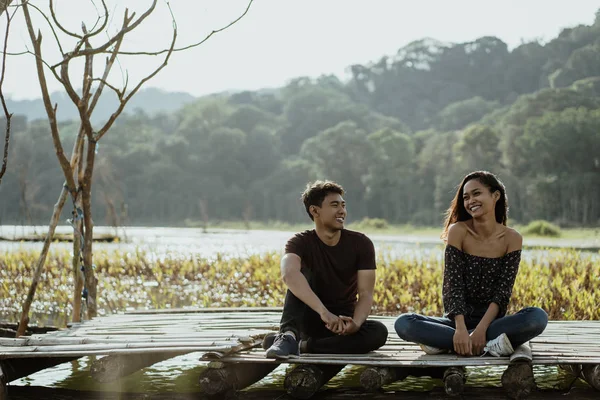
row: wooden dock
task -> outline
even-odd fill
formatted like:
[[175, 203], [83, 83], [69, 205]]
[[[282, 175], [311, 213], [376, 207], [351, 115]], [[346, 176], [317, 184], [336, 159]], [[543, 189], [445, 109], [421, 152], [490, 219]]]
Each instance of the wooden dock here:
[[[465, 380], [464, 366], [508, 366], [502, 380], [510, 398], [522, 397], [535, 389], [530, 363], [510, 363], [508, 358], [484, 357], [463, 357], [455, 355], [426, 355], [414, 344], [399, 339], [392, 328], [396, 317], [372, 317], [386, 325], [390, 331], [386, 345], [378, 351], [363, 355], [305, 354], [282, 361], [266, 359], [261, 345], [263, 336], [278, 329], [280, 309], [266, 308], [170, 310], [122, 313], [75, 324], [64, 330], [18, 338], [0, 338], [0, 384], [5, 385], [9, 382], [64, 362], [87, 356], [103, 356], [91, 364], [90, 372], [93, 378], [101, 382], [112, 382], [148, 366], [176, 356], [193, 352], [202, 353], [199, 362], [209, 365], [198, 378], [203, 392], [214, 395], [239, 390], [260, 380], [283, 362], [298, 365], [285, 378], [284, 388], [294, 397], [307, 399], [346, 365], [365, 365], [360, 382], [368, 392], [410, 375], [434, 376], [445, 380], [447, 394], [460, 394]], [[585, 380], [595, 389], [600, 390], [600, 321], [550, 322], [543, 334], [531, 342], [534, 365], [559, 365]]]

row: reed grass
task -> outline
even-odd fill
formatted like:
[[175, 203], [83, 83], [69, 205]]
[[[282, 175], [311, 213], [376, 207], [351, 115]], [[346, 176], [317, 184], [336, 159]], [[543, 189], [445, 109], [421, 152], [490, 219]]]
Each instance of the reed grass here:
[[[99, 282], [98, 299], [100, 314], [143, 308], [282, 306], [285, 290], [279, 271], [280, 253], [271, 253], [237, 258], [222, 254], [211, 259], [173, 254], [158, 257], [154, 254], [141, 252], [131, 253], [99, 251], [94, 254], [95, 268]], [[525, 306], [539, 306], [547, 311], [551, 319], [558, 320], [600, 319], [600, 259], [597, 254], [566, 250], [549, 250], [523, 259], [515, 285], [509, 312], [514, 312]], [[433, 251], [428, 254], [417, 253], [396, 258], [385, 252], [380, 253], [374, 299], [374, 313], [398, 315], [404, 312], [417, 312], [429, 315], [442, 315], [441, 290], [443, 272], [442, 251]], [[62, 315], [65, 321], [70, 320], [73, 292], [73, 274], [71, 270], [71, 257], [68, 251], [52, 251], [49, 256], [32, 308], [33, 315]], [[39, 252], [32, 251], [0, 252], [0, 319], [16, 321], [31, 282], [32, 269]]]

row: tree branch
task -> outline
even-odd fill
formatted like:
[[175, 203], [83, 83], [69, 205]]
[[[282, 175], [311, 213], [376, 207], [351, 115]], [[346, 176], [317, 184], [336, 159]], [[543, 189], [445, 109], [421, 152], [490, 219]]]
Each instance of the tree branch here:
[[52, 18], [52, 19], [56, 25], [61, 31], [69, 36], [79, 39], [83, 39], [83, 37], [73, 32], [71, 32], [62, 26], [58, 20], [56, 16], [54, 11], [53, 0], [49, 0], [49, 7]]
[[[108, 10], [106, 4], [104, 0], [102, 0], [102, 4], [105, 12], [102, 24], [98, 29], [92, 30], [92, 32], [86, 33], [82, 35], [72, 32], [63, 27], [58, 20], [55, 13], [54, 8], [54, 0], [49, 0], [49, 7], [52, 19], [58, 28], [64, 33], [72, 37], [85, 41], [90, 38], [98, 34], [103, 31], [106, 27], [108, 23]], [[94, 27], [97, 25], [95, 23]]]
[[64, 52], [57, 34], [51, 22], [44, 12], [32, 3], [27, 2], [29, 3], [27, 4], [39, 12], [43, 18], [47, 21], [48, 25], [50, 28], [56, 41], [60, 51], [61, 55], [65, 56], [64, 55]]
[[[22, 52], [16, 53], [6, 52], [2, 52], [3, 55], [12, 56], [18, 56], [25, 55], [29, 54], [35, 56], [33, 57], [37, 57], [35, 53], [29, 50], [27, 50]], [[42, 59], [41, 61], [50, 71], [52, 67], [46, 61]]]
[[[77, 108], [84, 131], [88, 137], [91, 137], [93, 130], [87, 110], [87, 106], [84, 100], [85, 98], [85, 92], [83, 93], [84, 97], [80, 98], [71, 84], [69, 74], [69, 60], [67, 55], [66, 62], [62, 63], [61, 68], [61, 76], [63, 85], [68, 95]], [[91, 61], [88, 61], [93, 58], [93, 54], [86, 56], [86, 69], [83, 74], [88, 73], [88, 70], [91, 65]]]
[[241, 15], [231, 22], [225, 26], [216, 30], [214, 30], [203, 39], [196, 43], [185, 46], [180, 48], [170, 49], [165, 49], [160, 51], [154, 52], [120, 52], [119, 55], [143, 55], [154, 56], [163, 54], [170, 51], [175, 52], [183, 51], [192, 48], [200, 46], [215, 34], [223, 31], [227, 29], [232, 26], [243, 18], [249, 11], [254, 0], [250, 0], [245, 10]]
[[[101, 83], [98, 87], [95, 92], [91, 103], [88, 110], [90, 117], [102, 93], [103, 89], [105, 85], [115, 91], [119, 97], [119, 100], [121, 100], [123, 96], [120, 91], [110, 85], [106, 81], [108, 77], [116, 59], [121, 45], [123, 40], [122, 36], [116, 43], [112, 53], [110, 57], [108, 58], [102, 78], [100, 80]], [[127, 19], [124, 20], [123, 28], [125, 28]]]
[[100, 83], [101, 85], [109, 88], [113, 91], [114, 91], [117, 96], [120, 100], [122, 100], [124, 95], [123, 91], [114, 86], [109, 83], [103, 78], [94, 78], [93, 81], [101, 82]]
[[57, 156], [68, 186], [70, 192], [73, 196], [76, 191], [75, 182], [73, 178], [72, 168], [64, 153], [59, 134], [55, 110], [52, 106], [44, 70], [44, 65], [41, 50], [42, 35], [38, 32], [38, 37], [36, 38], [29, 11], [27, 0], [22, 0], [23, 11], [30, 38], [31, 39], [36, 57], [36, 66], [41, 89], [42, 93], [42, 97], [49, 122], [53, 141]]
[[158, 0], [153, 0], [152, 4], [135, 22], [131, 23], [135, 16], [135, 12], [128, 19], [128, 9], [126, 9], [125, 16], [127, 28], [121, 30], [114, 36], [101, 46], [87, 50], [71, 53], [69, 59], [65, 59], [52, 67], [57, 67], [68, 61], [71, 59], [78, 57], [86, 56], [90, 54], [97, 54], [105, 52], [109, 48], [128, 33], [138, 26], [152, 13], [156, 6]]
[[[6, 171], [8, 160], [8, 154], [10, 139], [12, 113], [9, 113], [2, 89], [5, 75], [6, 61], [6, 52], [10, 28], [11, 18], [8, 12], [6, 12], [7, 20], [7, 24], [3, 49], [2, 68], [0, 78], [0, 98], [6, 121], [6, 125], [4, 147], [2, 163], [0, 170], [0, 184]], [[0, 3], [0, 14], [6, 11], [6, 6], [7, 8], [12, 0]]]
[[[105, 29], [108, 24], [109, 16], [109, 14], [107, 6], [105, 2], [105, 0], [102, 0], [102, 4], [104, 9], [104, 20], [99, 28], [95, 29], [97, 23], [100, 18], [100, 15], [92, 30], [93, 31], [88, 34], [86, 34], [85, 38], [90, 38], [100, 33]], [[95, 2], [94, 5], [95, 7]]]
[[[92, 85], [93, 73], [93, 55], [89, 55], [85, 57], [85, 64], [83, 76], [82, 89], [82, 93], [81, 106], [83, 107], [83, 111], [89, 121], [89, 113], [88, 113], [90, 94]], [[87, 37], [86, 37], [85, 42], [86, 48], [90, 48], [91, 45]], [[87, 36], [87, 32], [84, 24], [83, 29], [84, 35]]]
[[108, 131], [116, 119], [122, 112], [128, 102], [147, 81], [151, 79], [167, 65], [175, 47], [177, 36], [177, 27], [174, 16], [171, 12], [173, 23], [173, 38], [168, 52], [162, 64], [150, 74], [141, 80], [124, 99], [122, 99], [118, 108], [110, 117], [106, 123], [98, 132], [96, 136], [96, 141], [100, 140], [104, 134]]
[[5, 12], [10, 5], [14, 0], [0, 0], [0, 15]]

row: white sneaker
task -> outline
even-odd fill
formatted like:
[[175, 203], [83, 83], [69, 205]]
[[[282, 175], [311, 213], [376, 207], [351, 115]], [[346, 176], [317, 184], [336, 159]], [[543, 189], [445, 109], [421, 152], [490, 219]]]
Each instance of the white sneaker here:
[[515, 352], [510, 341], [505, 333], [504, 333], [497, 337], [487, 342], [486, 346], [484, 348], [484, 354], [487, 353], [497, 357], [504, 357], [509, 356]]
[[431, 355], [435, 355], [448, 353], [449, 351], [445, 349], [442, 349], [422, 344], [419, 344], [420, 347], [426, 354]]
[[510, 362], [527, 361], [531, 362], [532, 360], [532, 352], [531, 348], [528, 343], [524, 343], [516, 348], [514, 352], [510, 357]]

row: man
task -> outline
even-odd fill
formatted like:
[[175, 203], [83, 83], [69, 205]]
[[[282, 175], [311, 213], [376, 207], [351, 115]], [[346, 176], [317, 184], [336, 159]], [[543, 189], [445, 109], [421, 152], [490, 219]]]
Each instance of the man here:
[[315, 229], [299, 233], [287, 242], [281, 264], [282, 279], [289, 289], [286, 295], [279, 333], [274, 336], [267, 336], [263, 344], [268, 358], [285, 358], [302, 353], [366, 353], [377, 349], [384, 345], [387, 339], [387, 328], [380, 322], [367, 320], [372, 306], [376, 264], [374, 246], [370, 239], [361, 233], [343, 229], [347, 213], [343, 188], [335, 182], [317, 181], [308, 185], [302, 196], [306, 211], [315, 225]]

